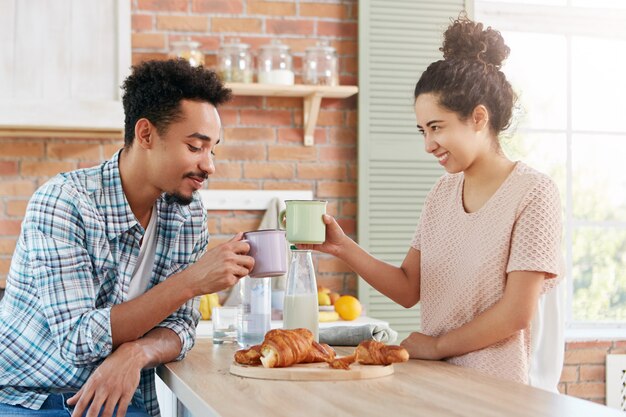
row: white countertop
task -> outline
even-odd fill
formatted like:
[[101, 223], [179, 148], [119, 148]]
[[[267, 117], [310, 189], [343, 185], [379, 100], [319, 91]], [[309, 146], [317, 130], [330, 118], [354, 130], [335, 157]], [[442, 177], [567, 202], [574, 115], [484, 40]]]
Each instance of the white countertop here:
[[[388, 322], [372, 318], [366, 316], [362, 316], [352, 321], [339, 320], [331, 322], [319, 322], [319, 328], [327, 328], [337, 326], [359, 326], [369, 324], [388, 325]], [[200, 320], [197, 327], [196, 332], [197, 338], [212, 337], [212, 322], [209, 320]], [[271, 324], [271, 329], [282, 328], [282, 321], [272, 321]]]

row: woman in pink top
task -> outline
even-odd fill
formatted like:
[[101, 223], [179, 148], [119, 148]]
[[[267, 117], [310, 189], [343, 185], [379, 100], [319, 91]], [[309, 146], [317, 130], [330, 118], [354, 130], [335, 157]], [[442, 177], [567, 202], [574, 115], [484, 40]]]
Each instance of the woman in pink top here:
[[427, 197], [412, 244], [401, 266], [396, 267], [374, 258], [346, 236], [331, 216], [323, 217], [327, 227], [326, 243], [319, 245], [299, 245], [332, 254], [343, 260], [377, 290], [408, 309], [421, 301], [422, 331], [413, 333], [401, 343], [413, 358], [438, 360], [443, 359], [455, 364], [473, 368], [494, 376], [555, 390], [560, 376], [563, 357], [562, 324], [555, 287], [561, 274], [561, 209], [558, 189], [551, 179], [522, 163], [509, 160], [500, 149], [498, 135], [509, 126], [516, 95], [499, 67], [510, 52], [499, 32], [462, 18], [450, 25], [444, 35], [443, 60], [432, 63], [422, 75], [415, 88], [415, 110], [418, 131], [423, 135], [425, 149], [437, 159], [447, 172], [435, 185]]

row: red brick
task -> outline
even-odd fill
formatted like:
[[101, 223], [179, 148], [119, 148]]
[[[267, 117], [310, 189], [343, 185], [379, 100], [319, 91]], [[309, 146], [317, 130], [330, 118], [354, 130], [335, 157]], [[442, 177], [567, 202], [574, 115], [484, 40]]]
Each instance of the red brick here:
[[355, 56], [347, 56], [345, 57], [340, 57], [339, 62], [339, 68], [341, 68], [342, 72], [353, 73], [357, 73], [358, 71], [358, 58]]
[[101, 158], [100, 151], [100, 147], [98, 143], [67, 143], [57, 142], [47, 144], [47, 157], [55, 159], [72, 160], [78, 159], [81, 160], [98, 160]]
[[212, 235], [218, 233], [219, 231], [218, 219], [214, 218], [209, 218], [207, 221], [207, 228], [208, 232]]
[[301, 181], [296, 182], [292, 181], [263, 181], [263, 189], [266, 190], [310, 190], [313, 188], [313, 184]]
[[580, 381], [599, 381], [604, 382], [606, 377], [605, 366], [603, 365], [580, 365]]
[[320, 148], [320, 152], [319, 159], [325, 161], [356, 161], [356, 148], [352, 147], [345, 147], [329, 146]]
[[356, 129], [351, 128], [342, 128], [331, 128], [329, 131], [329, 143], [333, 144], [346, 145], [353, 145], [357, 143]]
[[218, 146], [215, 151], [217, 159], [219, 162], [230, 160], [267, 160], [266, 154], [267, 154], [265, 145], [253, 144], [243, 144], [237, 145], [224, 143]]
[[240, 123], [243, 125], [255, 125], [278, 126], [292, 126], [292, 112], [287, 110], [260, 110], [256, 109], [254, 110], [250, 109], [250, 110], [245, 109], [240, 111]]
[[356, 163], [352, 164], [348, 164], [348, 179], [357, 180], [358, 182], [358, 167]]
[[124, 146], [123, 142], [118, 142], [120, 143], [111, 144], [107, 144], [103, 145], [102, 154], [105, 160], [107, 160], [111, 158], [114, 154]]
[[341, 203], [341, 215], [344, 217], [356, 217], [357, 213], [358, 206], [355, 202], [349, 201], [345, 201]]
[[259, 183], [250, 181], [246, 182], [242, 181], [210, 181], [210, 188], [219, 190], [238, 189], [259, 189]]
[[214, 14], [218, 13], [241, 14], [243, 11], [243, 4], [242, 0], [193, 0], [192, 4], [192, 8], [193, 12], [198, 13], [209, 13]]
[[18, 166], [17, 161], [0, 161], [0, 176], [8, 176], [17, 175], [18, 173]]
[[[312, 46], [315, 46], [318, 40], [310, 38], [306, 38], [302, 39], [283, 39], [283, 43], [289, 46], [292, 54], [299, 53], [305, 53], [306, 49]], [[299, 68], [301, 67], [296, 67]]]
[[77, 167], [78, 169], [89, 168], [94, 167], [101, 164], [101, 161], [79, 161]]
[[237, 179], [241, 178], [242, 174], [242, 164], [239, 162], [220, 162], [215, 164], [216, 170], [214, 174], [212, 174], [210, 178], [219, 178], [221, 179], [226, 178]]
[[563, 368], [562, 373], [560, 378], [560, 382], [577, 382], [578, 380], [578, 366], [574, 365], [565, 365]]
[[239, 110], [232, 108], [219, 108], [219, 114], [222, 126], [234, 126], [238, 125], [238, 118]]
[[346, 115], [346, 126], [351, 127], [356, 127], [358, 124], [358, 116], [357, 112], [347, 112]]
[[296, 160], [300, 161], [311, 160], [317, 160], [317, 149], [314, 147], [292, 146], [274, 146], [269, 149], [269, 160]]
[[317, 271], [322, 272], [353, 272], [351, 268], [346, 264], [342, 261], [337, 258], [332, 257], [330, 258], [325, 258], [319, 259]]
[[25, 213], [28, 204], [28, 200], [10, 200], [6, 202], [6, 215], [14, 217], [23, 217]]
[[40, 141], [36, 142], [26, 141], [8, 141], [0, 140], [0, 155], [5, 158], [14, 157], [24, 158], [35, 157], [44, 157], [44, 143]]
[[188, 0], [137, 0], [137, 8], [140, 10], [163, 11], [186, 12], [188, 9]]
[[317, 283], [319, 286], [323, 286], [329, 289], [334, 292], [342, 293], [344, 289], [344, 281], [343, 276], [331, 275], [325, 275], [320, 278]]
[[317, 122], [317, 126], [342, 126], [344, 123], [344, 113], [340, 111], [330, 111], [320, 110]]
[[314, 22], [311, 20], [293, 19], [295, 20], [288, 20], [266, 19], [266, 33], [281, 35], [288, 34], [309, 35], [313, 33], [314, 29]]
[[244, 178], [257, 179], [294, 179], [294, 163], [249, 163], [244, 165]]
[[131, 43], [133, 49], [163, 49], [165, 46], [165, 35], [161, 33], [152, 33], [141, 32], [137, 33], [132, 33], [132, 39]]
[[0, 236], [18, 236], [21, 228], [21, 220], [4, 220], [0, 219]]
[[317, 34], [324, 37], [327, 36], [343, 38], [351, 38], [356, 39], [358, 36], [358, 27], [357, 23], [346, 22], [317, 21]]
[[[300, 110], [300, 114], [302, 109], [303, 103], [301, 98], [279, 97], [268, 97], [266, 100], [267, 107], [274, 108], [294, 108]], [[302, 124], [301, 119], [302, 121], [302, 116], [300, 115], [300, 124]]]
[[614, 341], [613, 346], [615, 348], [626, 348], [626, 341]]
[[603, 349], [607, 350], [612, 347], [612, 341], [585, 341], [583, 342], [568, 342], [566, 345], [566, 350], [581, 349]]
[[143, 53], [133, 52], [132, 59], [132, 65], [137, 65], [143, 62], [151, 60], [164, 60], [168, 58], [168, 53], [158, 53], [154, 52], [148, 53]]
[[557, 388], [558, 388], [559, 393], [564, 394], [566, 394], [566, 384], [564, 383], [559, 383]]
[[4, 180], [0, 181], [0, 195], [5, 196], [31, 196], [34, 191], [36, 187], [32, 180]]
[[67, 172], [76, 168], [75, 164], [71, 162], [57, 161], [48, 161], [23, 161], [21, 165], [21, 174], [25, 176], [53, 176], [62, 172]]
[[325, 179], [346, 180], [346, 169], [345, 165], [314, 163], [302, 163], [297, 166], [298, 173], [297, 176], [302, 179]]
[[260, 223], [259, 219], [231, 218], [223, 218], [221, 221], [221, 233], [232, 233], [243, 232], [257, 229]]
[[[278, 128], [278, 143], [291, 143], [302, 144], [304, 139], [304, 131], [302, 127], [296, 128]], [[327, 138], [326, 129], [322, 128], [316, 128], [314, 131], [314, 143], [319, 145], [327, 143]]]
[[605, 398], [605, 384], [603, 383], [589, 382], [591, 383], [571, 383], [567, 385], [567, 394], [580, 398], [588, 399], [597, 398]]
[[606, 350], [600, 349], [567, 349], [565, 353], [565, 364], [601, 364], [605, 363], [606, 354], [607, 354]]
[[306, 16], [328, 18], [332, 18], [344, 20], [348, 18], [349, 11], [346, 5], [335, 4], [319, 3], [301, 3], [300, 6], [300, 16]]
[[356, 196], [357, 184], [350, 182], [319, 182], [317, 190], [317, 195], [322, 198], [335, 197], [339, 198], [354, 197]]
[[351, 6], [350, 9], [349, 17], [354, 20], [357, 20], [358, 18], [358, 4], [357, 2], [353, 2], [350, 6]]
[[346, 274], [344, 277], [344, 287], [345, 289], [343, 294], [346, 295], [352, 295], [356, 297], [357, 296], [358, 288], [358, 278], [356, 274], [354, 273], [350, 273], [352, 274]]
[[249, 127], [230, 127], [224, 129], [224, 139], [229, 142], [236, 141], [266, 141], [274, 142], [276, 138], [275, 130], [271, 128]]
[[259, 108], [262, 106], [262, 102], [263, 98], [262, 97], [248, 96], [234, 96], [232, 100], [226, 105], [222, 108], [237, 109], [247, 107]]
[[212, 32], [221, 32], [254, 33], [260, 33], [262, 30], [262, 22], [260, 19], [246, 18], [211, 18], [211, 26]]
[[133, 13], [132, 18], [132, 30], [135, 32], [140, 32], [152, 30], [153, 26], [153, 15], [143, 14], [137, 14]]
[[188, 15], [184, 16], [172, 15], [157, 15], [157, 28], [160, 30], [171, 30], [191, 32], [207, 32], [209, 20], [207, 16], [194, 16]]
[[295, 15], [296, 7], [295, 2], [289, 3], [283, 2], [261, 1], [257, 1], [249, 0], [247, 7], [247, 13], [251, 15], [257, 14], [279, 16], [291, 16]]
[[338, 56], [351, 55], [358, 55], [358, 42], [351, 40], [332, 40], [331, 45], [336, 49]]
[[17, 240], [16, 238], [3, 238], [1, 239], [0, 240], [0, 255], [12, 255], [15, 249]]

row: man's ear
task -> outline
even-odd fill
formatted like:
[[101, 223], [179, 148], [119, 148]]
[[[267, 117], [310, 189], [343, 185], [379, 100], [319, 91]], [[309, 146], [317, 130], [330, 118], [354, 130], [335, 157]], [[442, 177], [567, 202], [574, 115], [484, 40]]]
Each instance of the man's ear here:
[[487, 109], [484, 105], [480, 104], [481, 105], [476, 106], [472, 113], [472, 120], [476, 131], [478, 131], [489, 128], [489, 113]]
[[145, 149], [149, 149], [153, 146], [155, 137], [156, 129], [154, 125], [146, 118], [141, 118], [136, 122], [135, 127], [135, 140], [139, 146]]

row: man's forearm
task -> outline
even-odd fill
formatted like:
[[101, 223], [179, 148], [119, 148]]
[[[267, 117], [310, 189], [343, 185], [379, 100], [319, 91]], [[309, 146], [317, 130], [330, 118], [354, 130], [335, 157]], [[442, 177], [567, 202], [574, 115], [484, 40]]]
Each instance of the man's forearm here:
[[143, 336], [179, 308], [196, 294], [185, 285], [184, 274], [189, 272], [185, 270], [171, 277], [152, 288], [144, 294], [130, 301], [113, 306], [111, 310], [111, 324], [113, 344], [114, 349], [124, 343], [137, 340]]
[[141, 338], [135, 341], [126, 344], [133, 344], [139, 354], [140, 362], [143, 368], [151, 368], [161, 364], [171, 362], [179, 356], [182, 348], [182, 344], [178, 335], [170, 329], [159, 327], [153, 329]]

